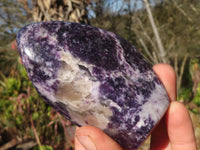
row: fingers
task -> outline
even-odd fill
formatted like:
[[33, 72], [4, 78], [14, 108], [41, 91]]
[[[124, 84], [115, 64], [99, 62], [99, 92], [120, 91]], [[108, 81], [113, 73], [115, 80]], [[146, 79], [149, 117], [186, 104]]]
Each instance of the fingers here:
[[[75, 150], [86, 150], [80, 143], [76, 137], [75, 135]], [[80, 127], [76, 127], [76, 132], [79, 128]], [[76, 133], [75, 132], [75, 134], [76, 134]]]
[[171, 101], [175, 101], [176, 99], [176, 75], [174, 70], [170, 65], [164, 64], [158, 64], [153, 67], [153, 68], [156, 73], [159, 77], [165, 88]]
[[89, 126], [85, 126], [80, 128], [79, 127], [76, 131], [75, 136], [75, 150], [122, 150], [122, 148], [112, 139], [99, 129], [95, 127]]
[[176, 102], [172, 102], [169, 108], [166, 118], [167, 129], [169, 138], [170, 145], [172, 150], [195, 150], [197, 149], [195, 139], [192, 123], [190, 116], [187, 109], [186, 108], [182, 103]]
[[[153, 68], [156, 73], [159, 77], [165, 88], [171, 101], [175, 101], [176, 99], [176, 76], [174, 71], [172, 67], [166, 64], [158, 64], [153, 67]], [[169, 142], [168, 134], [167, 131], [164, 117], [160, 122], [158, 126], [156, 127], [151, 136], [151, 149], [154, 150], [158, 150], [167, 149]]]
[[180, 103], [175, 101], [176, 99], [176, 77], [173, 68], [168, 65], [164, 64], [159, 64], [154, 66], [154, 70], [157, 74], [165, 87], [169, 97], [171, 101], [171, 103], [165, 117], [156, 128], [152, 134], [152, 138], [151, 149], [154, 150], [163, 150], [161, 149], [170, 150], [195, 150], [197, 149], [195, 141], [194, 130], [193, 132], [192, 122], [189, 115], [188, 111], [184, 105]]

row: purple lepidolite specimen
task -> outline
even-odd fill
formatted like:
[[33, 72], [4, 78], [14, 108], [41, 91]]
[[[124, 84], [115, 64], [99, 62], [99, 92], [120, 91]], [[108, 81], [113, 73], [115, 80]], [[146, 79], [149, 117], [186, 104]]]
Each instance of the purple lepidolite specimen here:
[[76, 23], [62, 22], [54, 21], [56, 22], [45, 22], [32, 24], [25, 27], [20, 30], [17, 35], [17, 41], [19, 52], [30, 79], [37, 90], [47, 103], [53, 107], [65, 117], [80, 126], [87, 125], [92, 125], [101, 129], [123, 146], [131, 150], [136, 149], [147, 137], [153, 128], [163, 116], [169, 105], [169, 100], [166, 92], [163, 86], [151, 67], [134, 46], [116, 34], [86, 25]]

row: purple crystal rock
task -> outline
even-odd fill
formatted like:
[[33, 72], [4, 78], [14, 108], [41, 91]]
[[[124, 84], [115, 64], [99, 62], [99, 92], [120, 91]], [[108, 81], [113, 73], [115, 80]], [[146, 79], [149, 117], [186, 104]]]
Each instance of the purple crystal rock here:
[[124, 147], [132, 150], [138, 148], [147, 137], [153, 128], [159, 121], [167, 110], [169, 104], [169, 100], [166, 92], [161, 82], [153, 71], [151, 67], [134, 46], [121, 37], [113, 33], [100, 29], [86, 25], [76, 23], [62, 22], [54, 21], [56, 22], [45, 22], [32, 24], [25, 27], [20, 30], [17, 35], [17, 42], [20, 55], [29, 77], [39, 94], [43, 97], [45, 101], [59, 112], [65, 117], [74, 123], [80, 126], [89, 125], [95, 126], [101, 129]]

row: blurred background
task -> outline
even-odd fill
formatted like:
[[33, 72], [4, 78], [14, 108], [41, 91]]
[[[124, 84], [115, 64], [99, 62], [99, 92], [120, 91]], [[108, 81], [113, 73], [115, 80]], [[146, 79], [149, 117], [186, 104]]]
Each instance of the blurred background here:
[[[152, 65], [159, 63], [168, 63], [175, 69], [177, 77], [177, 83], [178, 101], [184, 103], [190, 112], [192, 118], [198, 146], [200, 146], [200, 0], [103, 0], [0, 0], [0, 150], [10, 149], [11, 150], [53, 150], [74, 150], [73, 134], [75, 126], [66, 120], [44, 102], [38, 95], [27, 76], [18, 54], [15, 40], [17, 31], [24, 26], [34, 22], [59, 20], [64, 21], [77, 22], [90, 25], [111, 31], [125, 38], [137, 47], [137, 48]], [[147, 150], [149, 146], [149, 140], [147, 140], [139, 150]]]

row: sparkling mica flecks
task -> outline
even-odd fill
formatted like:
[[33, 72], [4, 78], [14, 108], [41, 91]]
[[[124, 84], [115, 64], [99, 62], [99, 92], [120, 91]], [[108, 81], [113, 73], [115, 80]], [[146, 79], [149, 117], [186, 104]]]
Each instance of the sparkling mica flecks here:
[[80, 126], [89, 124], [97, 127], [101, 129], [124, 147], [132, 150], [137, 149], [150, 133], [152, 129], [159, 121], [167, 110], [169, 104], [169, 100], [166, 92], [163, 86], [151, 67], [134, 46], [124, 39], [113, 33], [100, 29], [86, 25], [74, 23], [54, 21], [56, 22], [47, 22], [37, 23], [26, 26], [19, 31], [17, 35], [17, 41], [19, 52], [30, 79], [40, 95], [44, 98], [45, 101], [72, 122]]

